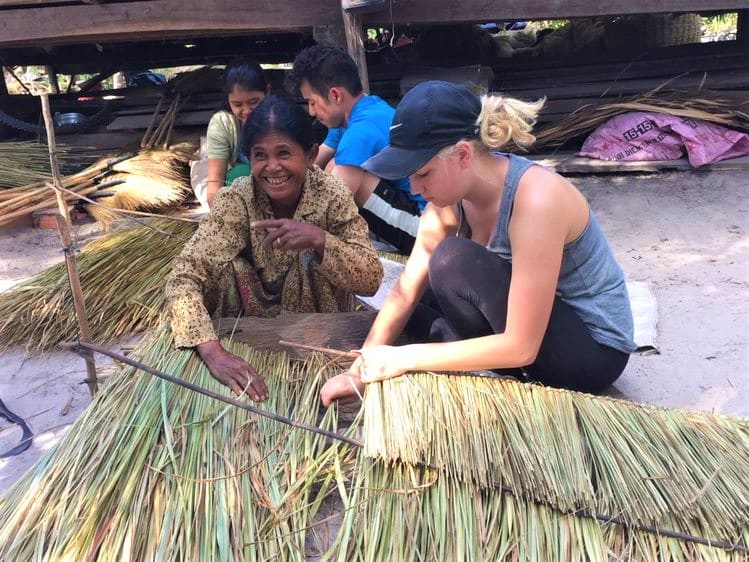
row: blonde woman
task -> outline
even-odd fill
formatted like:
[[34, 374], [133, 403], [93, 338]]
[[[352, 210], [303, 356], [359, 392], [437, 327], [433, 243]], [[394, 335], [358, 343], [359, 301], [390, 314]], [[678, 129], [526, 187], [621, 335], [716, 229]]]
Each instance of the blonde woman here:
[[[351, 370], [328, 381], [322, 392], [323, 403], [354, 396], [367, 383], [396, 377], [408, 371], [489, 369], [554, 386], [593, 392], [603, 390], [621, 375], [634, 348], [632, 314], [622, 271], [617, 263], [596, 218], [583, 195], [563, 177], [524, 158], [498, 151], [508, 146], [526, 147], [536, 140], [530, 132], [544, 100], [532, 104], [495, 96], [480, 99], [465, 87], [438, 81], [421, 83], [404, 97], [394, 115], [388, 146], [362, 166], [381, 178], [409, 176], [412, 191], [428, 200], [412, 253], [397, 285], [386, 300]], [[417, 344], [393, 347], [396, 337], [404, 330]]]

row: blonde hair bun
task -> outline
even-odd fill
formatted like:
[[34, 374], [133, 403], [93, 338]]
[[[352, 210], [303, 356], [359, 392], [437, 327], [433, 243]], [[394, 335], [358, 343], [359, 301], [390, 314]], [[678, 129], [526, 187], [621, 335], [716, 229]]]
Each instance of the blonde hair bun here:
[[531, 132], [536, 122], [538, 114], [545, 103], [546, 97], [533, 102], [526, 102], [513, 98], [489, 95], [481, 97], [482, 107], [477, 123], [480, 128], [480, 139], [485, 146], [491, 149], [500, 149], [511, 141], [518, 147], [525, 150], [535, 142], [536, 138]]

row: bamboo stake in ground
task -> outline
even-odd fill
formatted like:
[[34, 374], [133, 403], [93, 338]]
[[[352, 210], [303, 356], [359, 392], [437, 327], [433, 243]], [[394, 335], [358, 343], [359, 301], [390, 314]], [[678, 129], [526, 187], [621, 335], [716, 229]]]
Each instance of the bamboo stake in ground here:
[[[47, 136], [53, 184], [60, 214], [57, 221], [59, 233], [65, 257], [70, 288], [73, 296], [74, 305], [79, 324], [82, 342], [91, 342], [91, 336], [85, 309], [84, 301], [75, 259], [72, 249], [70, 234], [70, 220], [67, 205], [60, 189], [62, 182], [57, 161], [55, 137], [48, 96], [43, 94], [41, 97], [43, 114]], [[93, 358], [85, 358], [88, 377], [87, 383], [92, 397], [98, 390], [95, 362]]]

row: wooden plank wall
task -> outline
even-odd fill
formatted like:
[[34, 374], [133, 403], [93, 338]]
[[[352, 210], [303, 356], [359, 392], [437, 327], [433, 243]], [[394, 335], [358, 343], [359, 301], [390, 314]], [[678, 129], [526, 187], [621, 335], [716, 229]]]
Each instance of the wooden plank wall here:
[[291, 0], [213, 0], [207, 4], [205, 0], [147, 0], [105, 4], [54, 6], [0, 11], [0, 47], [30, 46], [114, 41], [243, 34], [259, 31], [272, 31], [308, 29], [321, 24], [342, 24], [340, 4], [334, 0], [311, 2], [298, 2]]
[[[271, 31], [309, 29], [321, 25], [343, 25], [340, 0], [295, 1], [291, 0], [206, 0], [143, 0], [102, 4], [32, 7], [21, 9], [2, 9], [0, 20], [0, 46], [28, 46], [99, 41], [141, 40], [158, 38], [241, 34], [256, 31]], [[361, 15], [363, 23], [449, 23], [518, 19], [536, 19], [657, 12], [712, 11], [746, 9], [749, 4], [746, 0], [629, 0], [626, 4], [593, 0], [464, 0], [457, 2], [426, 0], [400, 0], [392, 4], [392, 12], [387, 8]], [[0, 0], [5, 2], [32, 1], [28, 0]]]

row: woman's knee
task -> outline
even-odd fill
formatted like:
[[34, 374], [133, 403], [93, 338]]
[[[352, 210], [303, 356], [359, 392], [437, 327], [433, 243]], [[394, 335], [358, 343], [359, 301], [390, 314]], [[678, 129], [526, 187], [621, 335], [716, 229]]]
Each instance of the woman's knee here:
[[431, 255], [429, 263], [429, 272], [430, 280], [441, 279], [447, 276], [453, 277], [457, 275], [466, 275], [466, 265], [471, 262], [474, 262], [477, 255], [488, 252], [485, 248], [470, 240], [456, 236], [447, 238], [440, 242]]

